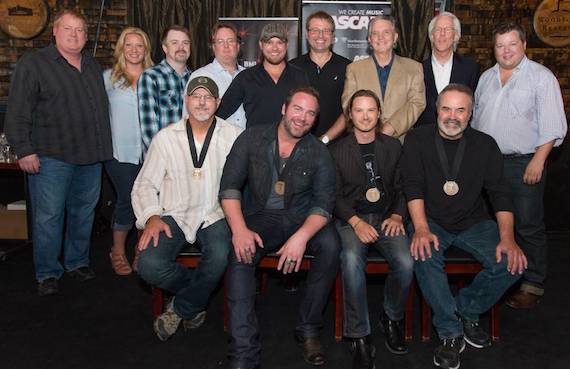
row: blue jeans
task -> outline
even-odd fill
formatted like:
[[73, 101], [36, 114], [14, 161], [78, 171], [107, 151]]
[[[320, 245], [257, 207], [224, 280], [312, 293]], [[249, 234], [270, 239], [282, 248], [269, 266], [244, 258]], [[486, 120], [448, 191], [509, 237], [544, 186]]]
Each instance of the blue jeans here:
[[337, 229], [342, 242], [341, 263], [343, 290], [344, 316], [343, 333], [345, 337], [358, 338], [367, 336], [371, 333], [367, 297], [365, 272], [369, 247], [373, 246], [382, 254], [389, 264], [390, 271], [386, 280], [384, 291], [384, 311], [391, 320], [400, 320], [404, 318], [405, 307], [409, 289], [413, 276], [413, 260], [410, 254], [409, 239], [405, 234], [392, 237], [386, 235], [380, 230], [381, 219], [374, 215], [363, 215], [362, 218], [377, 229], [380, 237], [374, 244], [368, 245], [361, 242], [350, 225], [343, 221], [337, 220]]
[[105, 169], [112, 183], [117, 195], [115, 207], [113, 215], [112, 226], [112, 230], [123, 231], [128, 231], [132, 228], [135, 221], [135, 216], [132, 208], [131, 199], [131, 193], [134, 182], [141, 168], [140, 164], [123, 163], [113, 159], [104, 163]]
[[[230, 339], [228, 356], [230, 360], [230, 367], [254, 367], [259, 364], [261, 347], [258, 324], [255, 309], [256, 286], [255, 279], [255, 272], [256, 266], [265, 254], [277, 251], [300, 226], [290, 221], [283, 211], [275, 210], [266, 210], [246, 218], [246, 223], [249, 229], [259, 234], [263, 241], [264, 248], [257, 247], [253, 265], [238, 262], [234, 252], [230, 253], [227, 282], [228, 286], [228, 298], [230, 317]], [[323, 313], [338, 269], [340, 246], [337, 234], [332, 224], [328, 223], [312, 238], [307, 247], [307, 253], [314, 256], [307, 278], [305, 295], [299, 308], [299, 319], [295, 330], [298, 335], [304, 337], [317, 337], [323, 325]]]
[[151, 241], [147, 247], [140, 254], [138, 274], [148, 283], [171, 292], [175, 294], [174, 305], [175, 312], [184, 319], [191, 319], [200, 312], [205, 310], [210, 296], [226, 269], [229, 251], [231, 247], [231, 235], [225, 219], [221, 219], [205, 228], [199, 229], [196, 236], [197, 241], [196, 245], [200, 248], [202, 255], [199, 263], [196, 269], [190, 269], [177, 263], [176, 258], [187, 242], [184, 234], [174, 219], [168, 215], [161, 219], [169, 226], [172, 233], [172, 238], [168, 238], [163, 232], [160, 233], [158, 245], [154, 247]]
[[[509, 287], [519, 279], [519, 275], [512, 275], [507, 270], [507, 258], [504, 254], [500, 263], [496, 263], [496, 247], [499, 242], [499, 234], [496, 222], [489, 220], [482, 221], [463, 231], [456, 234], [448, 232], [433, 221], [428, 220], [430, 231], [438, 237], [440, 246], [437, 252], [432, 246], [432, 257], [423, 261], [419, 259], [415, 263], [415, 271], [417, 280], [424, 297], [433, 311], [433, 322], [441, 339], [450, 338], [455, 338], [463, 334], [462, 324], [459, 320], [459, 316], [469, 320], [477, 320], [481, 314], [490, 309], [499, 299]], [[444, 268], [445, 257], [444, 252], [452, 245], [470, 253], [482, 265], [483, 270], [479, 272], [468, 287], [461, 289], [455, 298], [452, 295]], [[413, 237], [414, 229], [410, 224], [409, 237]]]
[[544, 220], [544, 209], [543, 198], [545, 185], [546, 171], [545, 169], [540, 182], [534, 185], [523, 184], [523, 177], [525, 170], [532, 157], [505, 158], [503, 162], [504, 176], [510, 186], [512, 192], [514, 207], [516, 240], [528, 259], [528, 267], [523, 274], [521, 290], [540, 295], [544, 294], [544, 284], [547, 274], [547, 243]]
[[[81, 267], [89, 266], [90, 239], [94, 217], [94, 210], [100, 194], [101, 182], [101, 164], [81, 165], [68, 164], [62, 161], [47, 157], [40, 157], [40, 173], [28, 175], [29, 190], [32, 207], [32, 215], [34, 263], [36, 271], [36, 278], [39, 283], [48, 278], [60, 278], [65, 270], [74, 270]], [[63, 266], [59, 261], [63, 244]], [[63, 239], [64, 219], [66, 220], [65, 231], [65, 239]]]

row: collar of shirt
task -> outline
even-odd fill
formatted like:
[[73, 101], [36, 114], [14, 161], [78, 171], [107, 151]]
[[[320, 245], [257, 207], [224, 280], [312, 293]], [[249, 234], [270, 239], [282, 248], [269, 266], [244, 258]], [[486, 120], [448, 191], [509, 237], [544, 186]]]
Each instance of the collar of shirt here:
[[159, 64], [160, 68], [166, 73], [168, 73], [175, 74], [177, 77], [182, 78], [189, 76], [190, 72], [190, 71], [187, 66], [185, 66], [185, 70], [183, 75], [180, 76], [174, 68], [168, 63], [166, 59], [163, 59]]
[[[510, 80], [512, 80], [514, 76], [524, 70], [529, 63], [528, 64], [528, 59], [526, 55], [524, 55], [520, 63], [516, 66], [514, 70], [513, 75]], [[492, 69], [500, 78], [500, 67], [498, 63], [496, 63], [492, 68]]]
[[[55, 60], [59, 59], [64, 60], [68, 63], [64, 56], [59, 52], [55, 43], [50, 43], [48, 47], [47, 48], [47, 52], [49, 56]], [[82, 69], [91, 63], [91, 58], [90, 60], [89, 56], [82, 52], [81, 55], [81, 65]]]
[[374, 53], [373, 52], [372, 57], [376, 66], [378, 77], [380, 83], [381, 91], [381, 96], [380, 97], [382, 100], [386, 92], [388, 78], [395, 58], [395, 54], [393, 52], [392, 54], [390, 62], [384, 67], [380, 66], [378, 63]]
[[[229, 73], [219, 61], [215, 58], [214, 59], [212, 62], [212, 66], [215, 72], [219, 73], [224, 72], [225, 72]], [[237, 72], [234, 76], [238, 74], [240, 72], [245, 69], [244, 67], [236, 63], [236, 72]]]

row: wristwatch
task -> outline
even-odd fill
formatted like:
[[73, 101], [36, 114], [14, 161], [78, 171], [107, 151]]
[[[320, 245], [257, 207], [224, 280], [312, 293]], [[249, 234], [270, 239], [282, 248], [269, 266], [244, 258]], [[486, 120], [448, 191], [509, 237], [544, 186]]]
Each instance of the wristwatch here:
[[326, 135], [324, 135], [320, 138], [322, 142], [326, 145], [328, 145], [328, 144], [330, 141], [329, 137]]

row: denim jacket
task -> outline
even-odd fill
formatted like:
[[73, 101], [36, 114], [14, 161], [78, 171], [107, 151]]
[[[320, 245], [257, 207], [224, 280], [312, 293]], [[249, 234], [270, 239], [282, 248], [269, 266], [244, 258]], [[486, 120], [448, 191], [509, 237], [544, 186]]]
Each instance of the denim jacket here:
[[[235, 142], [226, 161], [222, 175], [219, 195], [220, 199], [236, 199], [243, 200], [242, 205], [244, 216], [252, 215], [264, 209], [270, 194], [272, 184], [274, 145], [277, 129], [277, 124], [249, 128], [240, 135]], [[310, 214], [317, 214], [330, 219], [334, 208], [335, 196], [335, 184], [336, 180], [334, 163], [325, 145], [311, 134], [307, 134], [297, 144], [299, 146], [294, 154], [287, 162], [287, 167], [291, 166], [285, 179], [286, 184], [284, 198], [285, 209], [288, 216], [293, 222], [301, 225]], [[247, 191], [242, 190], [247, 187]]]

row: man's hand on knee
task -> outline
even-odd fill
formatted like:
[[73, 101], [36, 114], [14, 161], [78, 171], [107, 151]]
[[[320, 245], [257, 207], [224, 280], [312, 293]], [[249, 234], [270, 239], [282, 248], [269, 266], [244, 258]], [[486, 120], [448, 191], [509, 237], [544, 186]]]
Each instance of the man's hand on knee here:
[[149, 218], [146, 223], [143, 233], [140, 238], [137, 246], [140, 251], [145, 250], [152, 239], [153, 243], [153, 247], [158, 247], [160, 232], [164, 232], [168, 238], [172, 238], [172, 233], [170, 228], [158, 215], [154, 215]]

